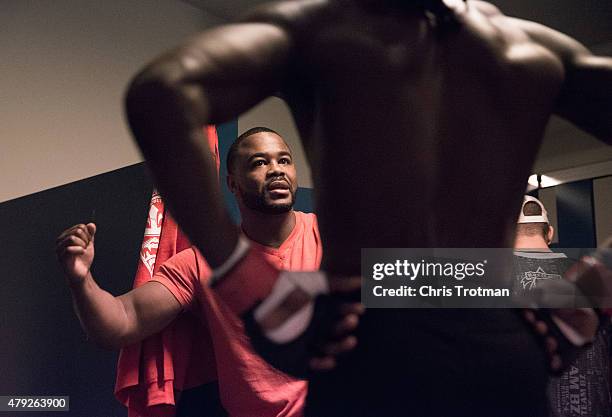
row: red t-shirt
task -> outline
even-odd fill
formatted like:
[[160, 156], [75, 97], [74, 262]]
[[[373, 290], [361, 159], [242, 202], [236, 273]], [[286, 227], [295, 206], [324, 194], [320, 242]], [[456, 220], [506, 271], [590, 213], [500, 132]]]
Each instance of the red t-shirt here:
[[240, 289], [233, 298], [223, 297], [224, 301], [206, 285], [210, 275], [210, 267], [195, 248], [185, 250], [166, 261], [152, 279], [159, 282], [169, 289], [185, 310], [190, 310], [205, 321], [213, 342], [218, 377], [221, 402], [231, 417], [246, 417], [301, 416], [307, 391], [307, 382], [294, 379], [274, 369], [253, 352], [240, 320], [233, 311], [241, 311], [266, 294], [276, 278], [276, 270], [318, 270], [321, 261], [322, 249], [315, 215], [296, 212], [296, 224], [291, 234], [279, 248], [271, 248], [253, 242], [249, 254], [231, 273], [240, 275], [236, 288]]

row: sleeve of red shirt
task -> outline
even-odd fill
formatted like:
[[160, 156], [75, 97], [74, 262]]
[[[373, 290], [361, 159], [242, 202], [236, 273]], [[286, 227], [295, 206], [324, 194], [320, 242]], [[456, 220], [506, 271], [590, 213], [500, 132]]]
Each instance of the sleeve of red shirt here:
[[165, 262], [151, 280], [159, 282], [167, 288], [174, 296], [185, 310], [191, 310], [196, 299], [195, 294], [196, 290], [196, 286], [200, 276], [200, 270], [203, 266], [199, 263], [194, 248], [189, 248], [177, 254]]

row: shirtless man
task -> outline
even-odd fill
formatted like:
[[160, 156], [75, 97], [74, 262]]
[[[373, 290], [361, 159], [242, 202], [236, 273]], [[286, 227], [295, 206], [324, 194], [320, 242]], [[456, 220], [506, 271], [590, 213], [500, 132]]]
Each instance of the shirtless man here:
[[[440, 0], [299, 0], [277, 2], [257, 9], [238, 23], [208, 30], [151, 63], [132, 82], [126, 100], [129, 123], [163, 193], [185, 231], [220, 273], [238, 246], [238, 234], [222, 204], [211, 158], [203, 146], [201, 124], [228, 121], [275, 92], [281, 92], [292, 110], [313, 171], [321, 233], [326, 250], [322, 266], [330, 275], [359, 274], [361, 247], [512, 247], [514, 225], [526, 183], [550, 115], [556, 113], [606, 142], [612, 141], [612, 59], [592, 56], [580, 43], [541, 25], [504, 16], [493, 6], [484, 2]], [[531, 416], [545, 414], [545, 359], [519, 318], [511, 311], [424, 311], [368, 310], [358, 331], [359, 347], [333, 372], [311, 380], [308, 407], [320, 415], [334, 415], [336, 403], [344, 415], [401, 415], [399, 409], [416, 416], [483, 415]]]

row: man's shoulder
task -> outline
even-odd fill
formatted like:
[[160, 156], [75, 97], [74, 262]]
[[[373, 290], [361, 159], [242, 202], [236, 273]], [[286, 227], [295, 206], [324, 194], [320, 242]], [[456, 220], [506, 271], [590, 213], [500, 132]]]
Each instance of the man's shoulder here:
[[297, 221], [306, 224], [304, 225], [309, 225], [312, 227], [318, 228], [318, 221], [317, 217], [315, 213], [308, 213], [296, 210], [294, 212], [296, 216]]
[[177, 253], [171, 257], [162, 264], [162, 269], [186, 272], [188, 271], [195, 275], [199, 275], [202, 273], [207, 273], [210, 269], [206, 261], [199, 251], [194, 245]]

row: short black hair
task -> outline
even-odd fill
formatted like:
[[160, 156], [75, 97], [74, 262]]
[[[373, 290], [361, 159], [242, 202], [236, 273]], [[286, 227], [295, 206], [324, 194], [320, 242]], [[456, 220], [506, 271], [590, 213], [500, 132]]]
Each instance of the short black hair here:
[[233, 164], [235, 160], [237, 153], [239, 147], [242, 142], [249, 137], [258, 133], [266, 132], [275, 134], [282, 138], [282, 136], [278, 132], [266, 127], [258, 126], [249, 129], [237, 137], [236, 139], [232, 144], [228, 152], [226, 159], [226, 164], [228, 173], [233, 173]]
[[[522, 235], [531, 236], [535, 236], [539, 235], [546, 239], [548, 235], [550, 228], [549, 224], [544, 222], [538, 222], [536, 223], [523, 223], [517, 225], [517, 233]], [[542, 216], [542, 207], [534, 201], [529, 201], [524, 204], [522, 211], [524, 216]]]

